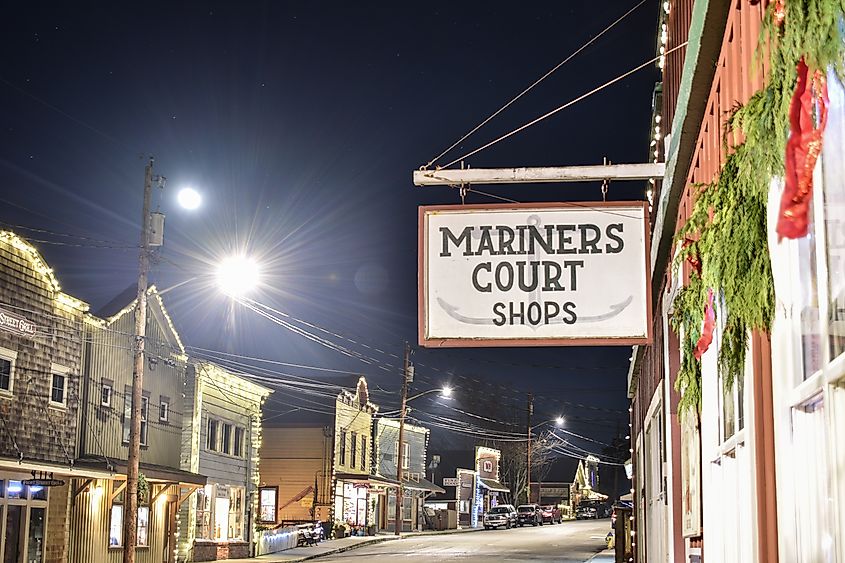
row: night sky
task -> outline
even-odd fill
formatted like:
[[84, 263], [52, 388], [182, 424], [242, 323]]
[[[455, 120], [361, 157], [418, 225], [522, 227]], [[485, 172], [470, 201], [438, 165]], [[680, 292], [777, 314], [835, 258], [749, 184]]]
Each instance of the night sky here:
[[[410, 174], [637, 3], [633, 1], [569, 2], [338, 3], [324, 2], [150, 2], [129, 4], [17, 3], [7, 6], [0, 27], [0, 222], [32, 240], [55, 270], [64, 290], [98, 308], [135, 282], [145, 157], [155, 155], [155, 172], [167, 176], [167, 188], [152, 201], [167, 214], [166, 243], [151, 278], [165, 293], [165, 301], [185, 343], [207, 349], [366, 374], [374, 384], [394, 393], [373, 394], [384, 410], [395, 408], [400, 375], [331, 351], [233, 304], [211, 287], [212, 266], [228, 253], [246, 252], [260, 257], [263, 286], [254, 299], [350, 339], [336, 341], [397, 367], [400, 361], [361, 344], [400, 356], [404, 339], [416, 343], [417, 205], [460, 202], [451, 188], [416, 188]], [[453, 405], [497, 419], [524, 417], [525, 392], [537, 393], [535, 421], [563, 414], [571, 431], [607, 442], [618, 429], [627, 433], [626, 377], [630, 347], [603, 348], [416, 350], [417, 391], [448, 381], [457, 388]], [[560, 165], [647, 161], [652, 95], [659, 70], [653, 66], [468, 160], [470, 166]], [[448, 155], [455, 158], [655, 56], [657, 2], [649, 0], [617, 27]], [[601, 197], [599, 184], [480, 187], [518, 201], [595, 200]], [[204, 194], [204, 206], [191, 213], [178, 208], [174, 195], [187, 184]], [[644, 183], [611, 184], [609, 200], [643, 199]], [[283, 372], [329, 381], [335, 373], [277, 368]], [[448, 432], [434, 430], [433, 443], [449, 445]], [[422, 400], [417, 409], [441, 412], [435, 402]], [[595, 442], [576, 441], [582, 448], [599, 450]], [[467, 202], [493, 201], [472, 193]]]

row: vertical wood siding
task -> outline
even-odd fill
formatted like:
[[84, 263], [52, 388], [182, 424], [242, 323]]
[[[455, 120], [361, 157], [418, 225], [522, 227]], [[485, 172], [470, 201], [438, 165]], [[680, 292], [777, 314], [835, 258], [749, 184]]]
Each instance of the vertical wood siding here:
[[[131, 401], [133, 358], [132, 346], [134, 327], [134, 312], [130, 310], [107, 326], [90, 328], [88, 395], [84, 424], [83, 456], [115, 458], [125, 460], [129, 450], [123, 440], [124, 408], [126, 399]], [[142, 446], [141, 462], [176, 468], [180, 466], [181, 431], [183, 420], [182, 394], [184, 386], [184, 362], [175, 351], [175, 344], [167, 327], [162, 324], [163, 316], [157, 299], [151, 296], [148, 302], [150, 312], [147, 323], [146, 358], [143, 385], [144, 394], [149, 402], [147, 446]], [[111, 380], [113, 387], [112, 403], [107, 407], [101, 406], [100, 397], [103, 380]], [[161, 396], [170, 399], [169, 421], [159, 420], [159, 407]]]

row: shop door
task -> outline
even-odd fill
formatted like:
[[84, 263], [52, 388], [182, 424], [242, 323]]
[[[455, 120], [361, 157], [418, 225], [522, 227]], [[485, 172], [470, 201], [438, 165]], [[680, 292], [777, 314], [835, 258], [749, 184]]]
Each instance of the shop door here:
[[23, 536], [22, 532], [23, 528], [23, 519], [25, 512], [25, 507], [12, 505], [8, 505], [7, 508], [5, 528], [4, 544], [3, 563], [19, 563], [21, 559], [22, 551]]
[[176, 503], [171, 501], [166, 504], [164, 524], [164, 551], [162, 555], [162, 559], [163, 563], [176, 563], [176, 558], [175, 552], [177, 546], [176, 529], [177, 531], [176, 520]]
[[366, 525], [367, 507], [367, 502], [366, 498], [357, 498], [356, 525]]

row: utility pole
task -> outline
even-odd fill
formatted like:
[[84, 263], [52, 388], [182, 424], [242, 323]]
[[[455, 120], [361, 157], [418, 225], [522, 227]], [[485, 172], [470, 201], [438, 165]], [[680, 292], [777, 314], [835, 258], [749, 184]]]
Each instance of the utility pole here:
[[531, 447], [532, 446], [531, 439], [531, 416], [533, 412], [533, 396], [530, 392], [528, 395], [527, 412], [527, 503], [531, 503], [531, 458], [532, 454]]
[[150, 207], [153, 176], [152, 177], [153, 160], [151, 157], [145, 168], [144, 193], [141, 227], [138, 286], [135, 314], [135, 346], [133, 367], [132, 396], [126, 490], [125, 497], [123, 563], [134, 563], [137, 540], [137, 526], [138, 492], [142, 399], [147, 301], [147, 293], [150, 246], [149, 234], [150, 226]]
[[404, 351], [402, 394], [398, 436], [397, 475], [397, 481], [399, 482], [395, 509], [395, 536], [401, 535], [402, 523], [402, 508], [404, 493], [402, 474], [402, 468], [404, 457], [404, 424], [406, 413], [406, 407], [410, 375], [410, 347], [406, 341]]

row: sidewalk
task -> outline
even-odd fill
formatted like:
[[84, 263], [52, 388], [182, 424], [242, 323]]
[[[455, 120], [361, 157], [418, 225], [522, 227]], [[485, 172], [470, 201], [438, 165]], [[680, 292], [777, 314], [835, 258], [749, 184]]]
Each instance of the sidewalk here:
[[227, 563], [290, 563], [314, 559], [322, 556], [339, 553], [366, 546], [407, 537], [474, 532], [484, 528], [466, 528], [458, 530], [427, 531], [419, 532], [406, 532], [398, 537], [391, 533], [384, 533], [373, 536], [366, 536], [360, 537], [356, 536], [324, 541], [317, 546], [303, 547], [298, 547], [279, 552], [246, 559], [230, 559]]
[[615, 551], [612, 549], [608, 549], [599, 553], [589, 560], [588, 563], [615, 563]]

